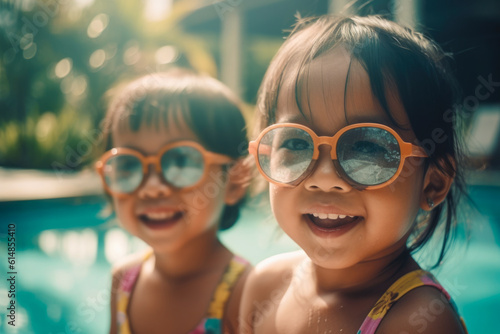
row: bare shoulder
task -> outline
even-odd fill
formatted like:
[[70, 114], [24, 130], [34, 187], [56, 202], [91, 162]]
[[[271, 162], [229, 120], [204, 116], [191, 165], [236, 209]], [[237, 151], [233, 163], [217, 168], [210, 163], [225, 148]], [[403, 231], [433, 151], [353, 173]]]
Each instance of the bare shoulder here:
[[255, 269], [253, 275], [257, 277], [263, 275], [267, 276], [292, 272], [307, 256], [301, 249], [297, 251], [289, 252], [275, 255], [263, 260], [255, 266]]
[[151, 252], [149, 249], [147, 250], [131, 254], [119, 260], [113, 264], [111, 269], [112, 279], [112, 295], [115, 293], [124, 274], [130, 269], [142, 263], [146, 257]]
[[227, 333], [236, 333], [238, 328], [238, 319], [240, 307], [241, 300], [244, 286], [248, 277], [253, 267], [250, 263], [248, 263], [238, 279], [232, 290], [226, 306], [225, 318], [225, 322], [226, 326], [225, 331]]
[[434, 333], [438, 334], [461, 334], [465, 333], [460, 318], [444, 294], [434, 287], [428, 286], [422, 286], [409, 292], [393, 305], [379, 326], [377, 333], [388, 333], [399, 332], [397, 333], [419, 334], [423, 333], [430, 334]]
[[119, 276], [127, 271], [132, 268], [143, 262], [145, 258], [151, 251], [149, 249], [143, 251], [127, 255], [127, 256], [113, 263], [112, 269], [111, 269], [113, 277]]
[[117, 315], [117, 294], [120, 283], [124, 274], [130, 269], [134, 267], [143, 262], [146, 255], [152, 251], [148, 250], [139, 252], [137, 253], [131, 254], [113, 264], [111, 271], [112, 276], [112, 280], [110, 296], [110, 315], [111, 313], [110, 322], [110, 334], [117, 333]]
[[295, 268], [307, 257], [303, 251], [295, 251], [297, 252], [286, 253], [273, 256], [258, 263], [250, 273], [244, 288], [241, 304], [240, 321], [240, 333], [253, 333], [253, 326], [256, 321], [256, 312], [268, 307], [270, 305], [275, 305], [274, 301], [279, 300], [287, 289], [291, 281]]

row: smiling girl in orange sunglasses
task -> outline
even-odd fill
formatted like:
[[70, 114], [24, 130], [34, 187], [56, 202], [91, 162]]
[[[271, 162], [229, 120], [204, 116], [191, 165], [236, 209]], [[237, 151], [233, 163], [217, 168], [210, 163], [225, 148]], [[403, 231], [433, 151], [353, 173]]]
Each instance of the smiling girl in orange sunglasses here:
[[111, 298], [111, 333], [211, 333], [236, 332], [237, 318], [242, 287], [250, 267], [247, 261], [235, 255], [220, 242], [217, 235], [218, 230], [230, 228], [236, 221], [245, 196], [249, 173], [242, 160], [247, 143], [244, 122], [239, 103], [229, 89], [215, 79], [195, 74], [185, 70], [175, 69], [165, 73], [147, 75], [128, 84], [117, 94], [110, 105], [105, 121], [105, 133], [109, 134], [107, 151], [96, 164], [106, 192], [111, 196], [114, 209], [123, 228], [150, 246], [146, 253], [129, 257], [113, 267], [113, 284]]
[[259, 97], [256, 140], [250, 143], [250, 152], [255, 158], [259, 171], [269, 183], [271, 207], [280, 226], [301, 247], [301, 251], [276, 256], [260, 263], [249, 277], [244, 293], [240, 318], [240, 333], [354, 333], [363, 334], [384, 333], [462, 333], [466, 331], [448, 294], [429, 272], [422, 270], [411, 254], [425, 244], [438, 228], [442, 215], [445, 234], [438, 261], [442, 260], [453, 223], [458, 195], [463, 187], [455, 126], [444, 114], [455, 109], [455, 82], [446, 64], [446, 57], [439, 47], [419, 34], [378, 17], [356, 17], [348, 18], [325, 16], [315, 20], [308, 19], [300, 22], [274, 58], [264, 78]]

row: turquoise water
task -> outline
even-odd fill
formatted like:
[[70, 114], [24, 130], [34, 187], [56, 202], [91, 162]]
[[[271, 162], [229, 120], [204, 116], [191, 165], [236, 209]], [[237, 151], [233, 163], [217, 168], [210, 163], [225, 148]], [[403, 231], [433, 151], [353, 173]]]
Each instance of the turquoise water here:
[[[105, 203], [99, 196], [66, 199], [8, 202], [0, 202], [0, 209], [2, 220], [0, 235], [0, 271], [7, 277], [6, 242], [7, 224], [16, 224], [16, 328], [7, 324], [8, 319], [4, 314], [8, 303], [6, 279], [2, 277], [0, 285], [0, 333], [104, 333], [108, 330], [109, 304], [110, 262], [126, 254], [145, 247], [143, 243], [130, 236], [116, 226], [114, 219], [103, 214]], [[494, 315], [500, 308], [500, 204], [500, 188], [490, 187], [471, 187], [471, 196], [477, 203], [479, 212], [469, 211], [461, 216], [470, 223], [472, 231], [469, 242], [461, 235], [445, 263], [435, 274], [454, 298], [468, 326], [470, 333], [492, 333], [498, 331]], [[241, 221], [232, 229], [221, 234], [223, 241], [232, 249], [255, 263], [268, 256], [298, 248], [279, 230], [267, 209], [257, 205], [249, 205], [243, 213]], [[427, 258], [425, 254], [420, 254], [422, 261]]]

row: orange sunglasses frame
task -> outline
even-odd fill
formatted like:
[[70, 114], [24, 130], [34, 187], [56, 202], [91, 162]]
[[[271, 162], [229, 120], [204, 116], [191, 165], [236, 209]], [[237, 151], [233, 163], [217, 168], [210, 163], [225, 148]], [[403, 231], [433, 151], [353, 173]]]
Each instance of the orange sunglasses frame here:
[[[311, 174], [318, 159], [319, 155], [319, 145], [327, 145], [331, 147], [330, 154], [337, 171], [341, 177], [356, 189], [380, 189], [392, 183], [399, 175], [403, 168], [404, 162], [407, 157], [428, 157], [425, 151], [422, 147], [403, 141], [396, 131], [386, 125], [375, 123], [360, 123], [349, 125], [341, 129], [333, 136], [319, 136], [312, 130], [304, 125], [293, 123], [278, 123], [270, 126], [264, 129], [255, 140], [249, 143], [249, 153], [253, 155], [260, 173], [263, 175], [266, 180], [274, 184], [281, 186], [295, 187]], [[381, 184], [368, 186], [357, 183], [348, 176], [338, 162], [336, 148], [337, 142], [342, 135], [349, 130], [364, 127], [373, 127], [382, 129], [392, 134], [399, 143], [401, 159], [397, 170], [393, 177]], [[258, 149], [261, 139], [271, 130], [282, 127], [293, 128], [297, 128], [305, 131], [311, 136], [314, 146], [313, 156], [307, 169], [302, 173], [300, 177], [293, 181], [288, 183], [283, 183], [272, 179], [263, 171], [258, 158]]]
[[[96, 162], [95, 167], [101, 178], [105, 190], [111, 195], [119, 197], [124, 197], [129, 196], [141, 188], [149, 173], [149, 166], [153, 164], [157, 173], [160, 174], [162, 181], [178, 191], [186, 191], [195, 187], [199, 184], [202, 183], [207, 176], [207, 166], [215, 164], [221, 164], [221, 165], [233, 162], [235, 160], [228, 156], [206, 150], [203, 146], [196, 142], [192, 141], [179, 141], [168, 144], [160, 149], [157, 154], [153, 155], [145, 156], [138, 151], [133, 149], [120, 147], [111, 149], [103, 154], [100, 159]], [[161, 157], [168, 151], [177, 147], [187, 147], [191, 147], [199, 151], [203, 158], [205, 168], [204, 169], [203, 174], [199, 181], [190, 186], [178, 188], [172, 185], [164, 178], [161, 166]], [[134, 191], [126, 193], [112, 191], [105, 181], [104, 170], [105, 164], [109, 158], [125, 154], [137, 157], [142, 165], [143, 173], [142, 180]]]

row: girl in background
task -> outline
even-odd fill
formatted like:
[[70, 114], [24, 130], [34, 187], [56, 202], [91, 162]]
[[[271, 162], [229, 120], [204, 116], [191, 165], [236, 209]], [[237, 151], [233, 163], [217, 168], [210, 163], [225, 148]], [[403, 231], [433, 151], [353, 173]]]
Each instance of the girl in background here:
[[150, 246], [147, 252], [129, 257], [114, 266], [111, 299], [111, 333], [234, 333], [238, 327], [237, 320], [242, 288], [250, 267], [249, 263], [226, 248], [217, 237], [217, 232], [234, 226], [245, 197], [249, 174], [243, 162], [247, 144], [245, 125], [239, 102], [226, 86], [214, 79], [179, 69], [175, 69], [165, 73], [146, 75], [126, 85], [112, 100], [105, 119], [105, 133], [109, 134], [106, 152], [96, 164], [105, 189], [112, 199], [114, 209], [123, 228]]

